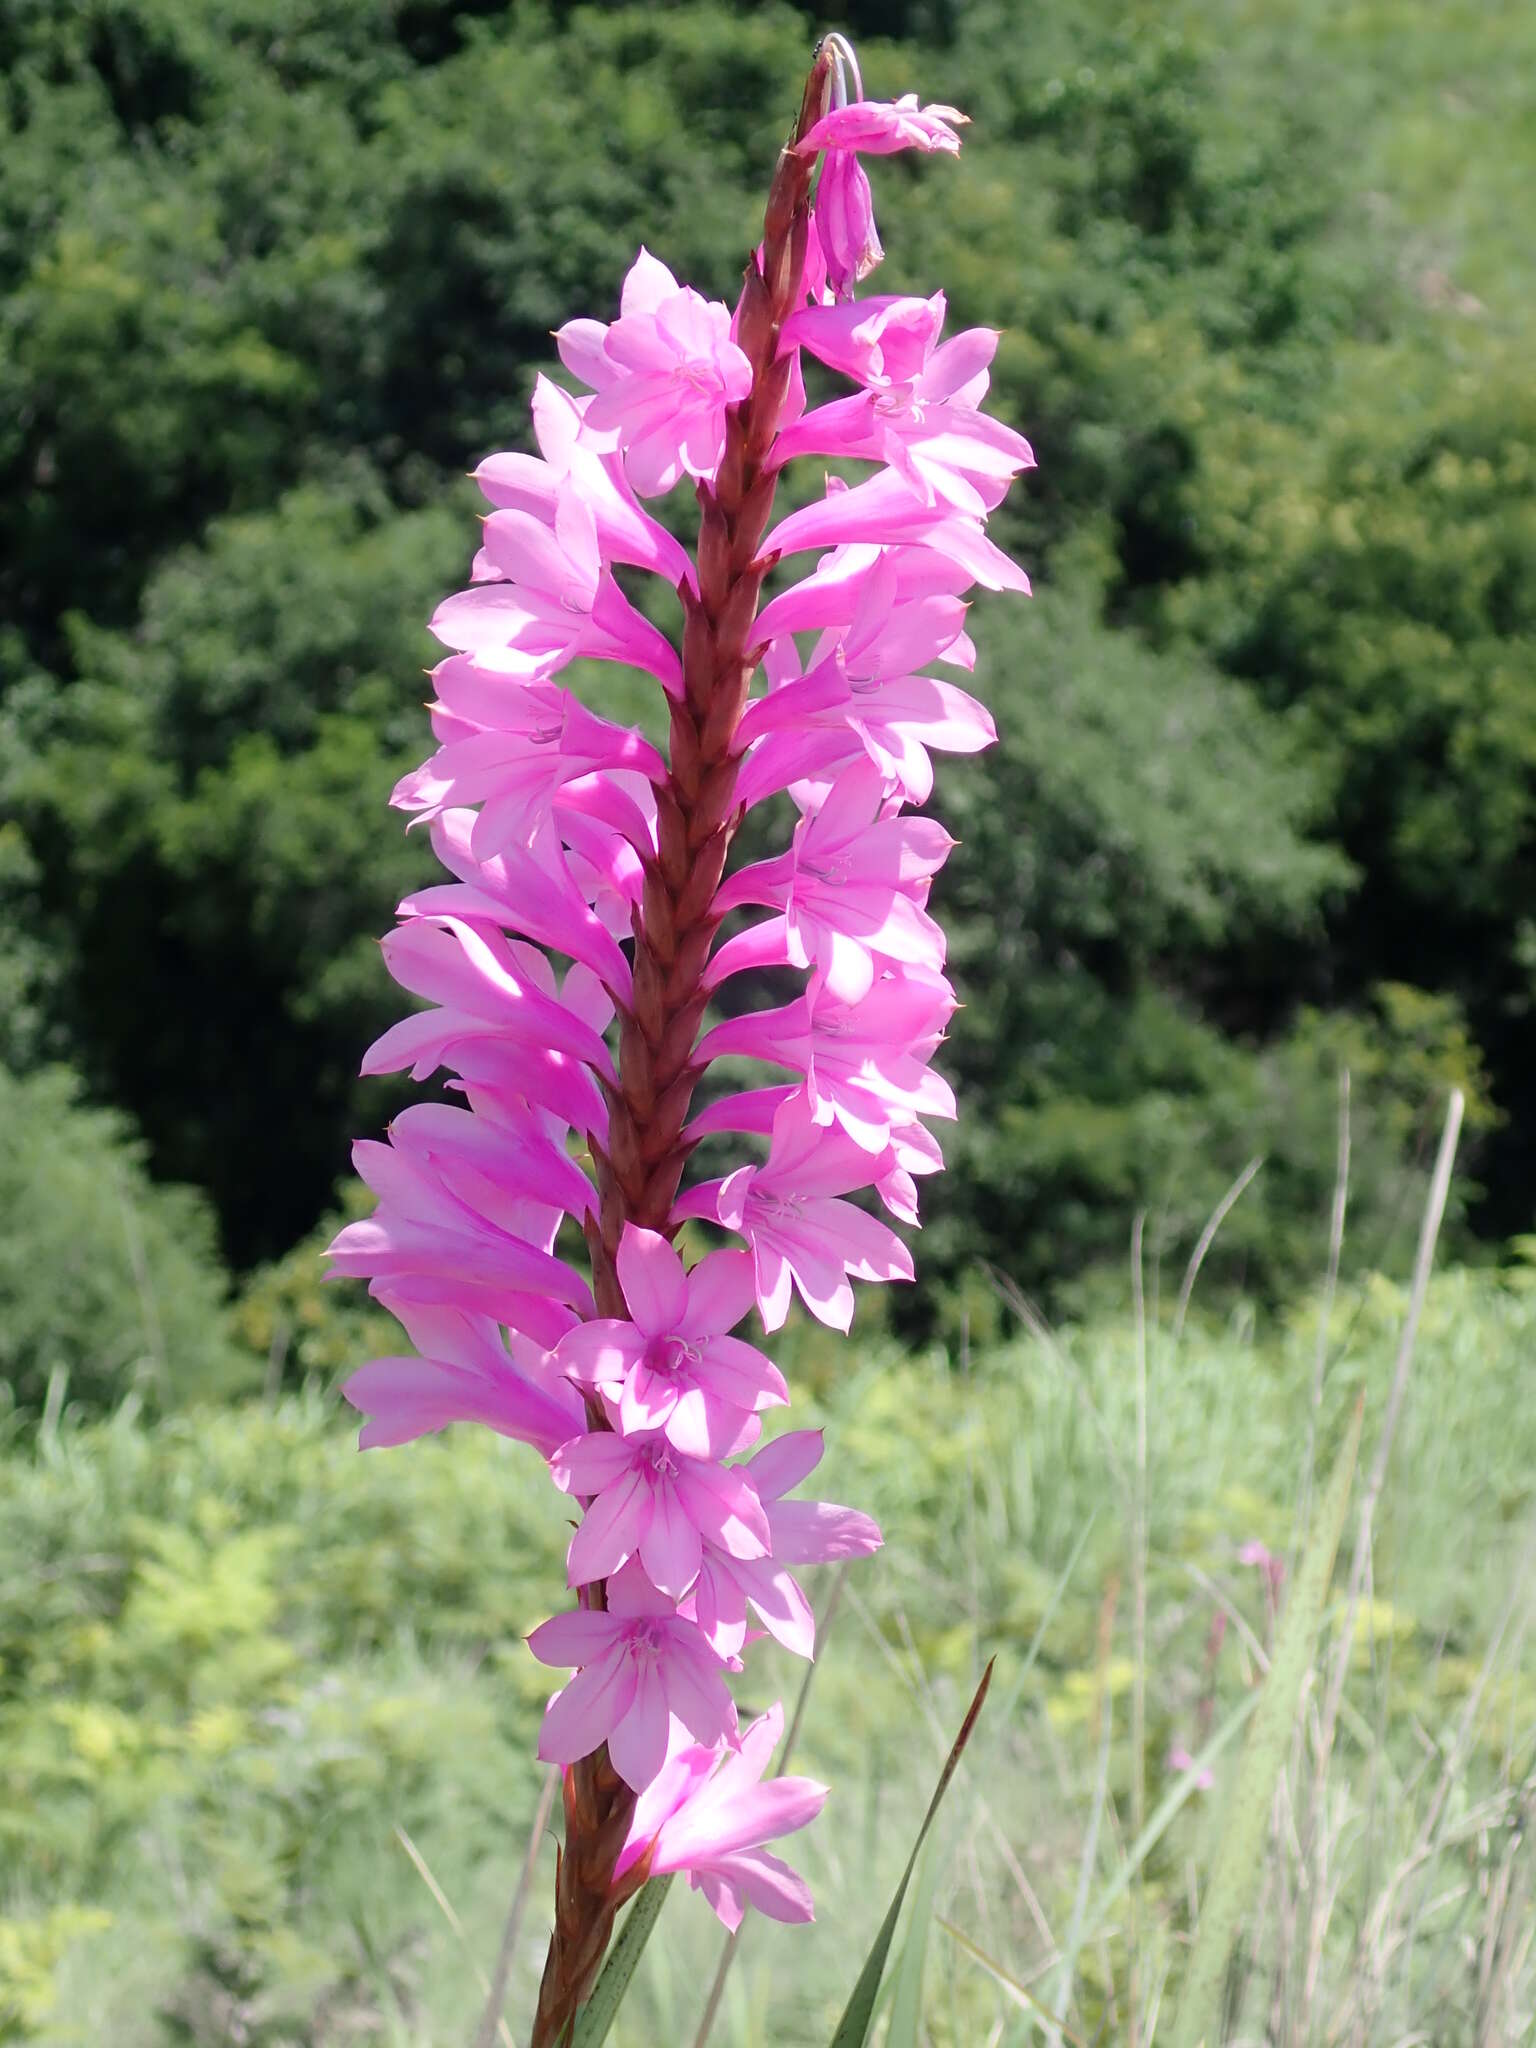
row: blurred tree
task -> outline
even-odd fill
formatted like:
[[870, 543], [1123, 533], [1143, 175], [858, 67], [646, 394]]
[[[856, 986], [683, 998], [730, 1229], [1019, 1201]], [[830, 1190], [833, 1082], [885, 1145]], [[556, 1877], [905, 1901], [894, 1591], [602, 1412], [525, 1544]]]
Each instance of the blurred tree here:
[[[969, 1115], [933, 1218], [938, 1270], [985, 1252], [1034, 1286], [1120, 1248], [1126, 1205], [1146, 1205], [1182, 1245], [1251, 1150], [1276, 1154], [1233, 1255], [1272, 1287], [1314, 1259], [1332, 1161], [1332, 1063], [1342, 1048], [1379, 1071], [1381, 1203], [1433, 1088], [1484, 1063], [1503, 1122], [1484, 1148], [1490, 1226], [1524, 1218], [1536, 1108], [1522, 1041], [1532, 995], [1531, 401], [1518, 349], [1449, 287], [1409, 292], [1408, 234], [1359, 183], [1363, 152], [1386, 178], [1422, 81], [1498, 62], [1517, 27], [1488, 20], [1473, 48], [1421, 20], [1412, 52], [1370, 16], [1360, 54], [1339, 46], [1326, 11], [1253, 10], [1240, 35], [1212, 0], [1022, 11], [999, 0], [913, 0], [851, 13], [871, 91], [953, 100], [975, 117], [958, 163], [881, 165], [886, 289], [946, 287], [954, 321], [1003, 325], [993, 400], [1040, 453], [1002, 533], [1053, 593], [983, 628], [1003, 748], [947, 778], [964, 841], [944, 881], [968, 1005], [951, 1050]], [[394, 1006], [371, 943], [421, 862], [383, 808], [394, 775], [424, 747], [422, 621], [468, 557], [474, 497], [457, 473], [525, 432], [524, 399], [561, 320], [609, 304], [639, 239], [713, 293], [733, 292], [812, 28], [791, 5], [490, 5], [480, 0], [19, 0], [0, 14], [0, 1043], [17, 1066], [65, 1057], [143, 1127], [157, 1171], [210, 1190], [236, 1261], [279, 1255], [324, 1209], [350, 1131], [380, 1119], [390, 1098], [355, 1082], [357, 1055]]]
[[51, 1067], [19, 1080], [0, 1066], [0, 1112], [7, 1138], [0, 1150], [0, 1327], [0, 1397], [37, 1413], [49, 1396], [90, 1406], [115, 1405], [132, 1391], [155, 1404], [224, 1395], [249, 1385], [258, 1367], [230, 1338], [213, 1216], [202, 1196], [186, 1188], [151, 1185], [142, 1152], [117, 1113], [83, 1106], [77, 1081], [65, 1070]]

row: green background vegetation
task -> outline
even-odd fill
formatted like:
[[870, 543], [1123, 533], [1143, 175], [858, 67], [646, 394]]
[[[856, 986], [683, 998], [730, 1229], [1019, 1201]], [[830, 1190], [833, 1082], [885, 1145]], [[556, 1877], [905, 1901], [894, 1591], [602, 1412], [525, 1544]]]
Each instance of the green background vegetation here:
[[[1270, 1161], [1219, 1247], [1217, 1276], [1278, 1300], [1306, 1274], [1332, 1171], [1334, 1073], [1347, 1060], [1356, 1082], [1356, 1252], [1388, 1257], [1448, 1079], [1472, 1091], [1468, 1230], [1487, 1244], [1529, 1225], [1536, 1101], [1526, 1043], [1536, 982], [1536, 411], [1526, 347], [1536, 291], [1516, 220], [1536, 164], [1529, 100], [1536, 32], [1521, 5], [955, 4], [852, 10], [874, 89], [953, 99], [975, 117], [960, 161], [880, 166], [886, 288], [947, 289], [955, 321], [1002, 326], [994, 400], [1040, 455], [1000, 523], [1041, 594], [977, 606], [983, 682], [1003, 744], [947, 772], [940, 806], [963, 840], [939, 889], [965, 1008], [948, 1057], [964, 1106], [904, 1327], [952, 1331], [978, 1257], [1061, 1303], [1147, 1209], [1154, 1244], [1180, 1260], [1223, 1187], [1256, 1151]], [[712, 293], [733, 293], [812, 29], [792, 7], [485, 7], [440, 0], [17, 0], [0, 21], [6, 139], [0, 229], [0, 1052], [17, 1073], [62, 1060], [144, 1135], [154, 1176], [203, 1190], [237, 1271], [284, 1255], [330, 1203], [351, 1134], [379, 1126], [395, 1097], [355, 1078], [359, 1051], [399, 1007], [372, 944], [427, 856], [384, 805], [393, 777], [424, 751], [425, 616], [465, 570], [477, 497], [462, 475], [486, 450], [526, 439], [525, 397], [562, 319], [607, 307], [640, 238]]]
[[[1462, 1265], [1433, 1291], [1336, 1752], [1314, 1760], [1339, 1861], [1314, 2014], [1361, 2042], [1497, 2040], [1505, 1988], [1532, 2004], [1493, 1907], [1531, 1897], [1506, 1850], [1533, 1815], [1529, 1629], [1505, 1609], [1532, 1511], [1529, 1240], [1536, 1173], [1536, 405], [1528, 196], [1536, 180], [1536, 14], [1519, 0], [916, 0], [845, 7], [873, 92], [955, 101], [975, 117], [960, 161], [878, 166], [885, 289], [947, 290], [954, 321], [1003, 327], [993, 402], [1040, 456], [997, 523], [1038, 589], [973, 613], [999, 747], [944, 771], [938, 807], [961, 841], [937, 891], [964, 1005], [945, 1056], [963, 1111], [927, 1200], [919, 1289], [864, 1306], [851, 1348], [792, 1330], [788, 1358], [832, 1426], [831, 1490], [881, 1513], [891, 1547], [848, 1591], [811, 1704], [805, 1756], [839, 1791], [806, 1855], [824, 1927], [744, 1951], [721, 2024], [731, 2045], [824, 2040], [979, 1658], [1014, 1676], [1081, 1539], [1039, 1658], [948, 1818], [938, 1906], [1026, 1977], [1072, 1917], [1124, 1869], [1133, 1776], [1128, 1697], [1144, 1686], [1150, 1797], [1166, 1788], [1165, 1755], [1250, 1695], [1271, 1617], [1239, 1543], [1285, 1544], [1304, 1464], [1342, 1069], [1352, 1085], [1350, 1212], [1318, 1444], [1327, 1453], [1354, 1387], [1382, 1394], [1430, 1156], [1448, 1084], [1470, 1099], [1446, 1242]], [[732, 295], [817, 22], [794, 6], [507, 6], [467, 0], [12, 0], [0, 10], [0, 1427], [0, 2041], [295, 2045], [466, 2041], [537, 1793], [528, 1744], [542, 1686], [516, 1641], [557, 1585], [560, 1520], [523, 1460], [473, 1437], [357, 1461], [332, 1390], [380, 1338], [358, 1290], [319, 1289], [317, 1249], [352, 1205], [345, 1146], [402, 1098], [355, 1076], [360, 1049], [399, 1012], [373, 943], [427, 858], [385, 799], [426, 746], [424, 617], [468, 563], [481, 454], [526, 440], [526, 397], [561, 320], [607, 308], [641, 239], [696, 284]], [[1077, 1962], [1072, 2021], [1088, 2035], [1180, 1962], [1191, 1874], [1208, 1868], [1213, 1816], [1193, 1798]], [[1147, 1658], [1136, 1663], [1126, 1621], [1133, 1338], [1125, 1313], [1126, 1240], [1140, 1211], [1152, 1307]], [[1278, 1850], [1233, 2013], [1299, 2047], [1291, 1870]], [[926, 2025], [933, 2048], [1033, 2039], [1032, 2024], [935, 1930]], [[646, 1961], [635, 2026], [679, 2038], [714, 1949], [698, 1902], [675, 1901]], [[1202, 1223], [1247, 1161], [1265, 1161], [1211, 1246], [1181, 1349], [1166, 1309]], [[987, 1268], [1045, 1304], [1064, 1336], [1025, 1341]], [[466, 1925], [464, 1952], [393, 1834], [415, 1840]], [[525, 2011], [538, 1942], [528, 1936], [509, 2009]], [[641, 705], [613, 675], [591, 679], [630, 718]]]
[[[346, 1428], [314, 1392], [143, 1421], [60, 1422], [0, 1475], [0, 2040], [123, 2048], [466, 2048], [538, 1798], [532, 1744], [547, 1682], [518, 1639], [547, 1612], [562, 1569], [562, 1506], [531, 1454], [478, 1431], [359, 1458]], [[1135, 1353], [1130, 1325], [1014, 1337], [966, 1360], [801, 1330], [785, 1349], [801, 1418], [827, 1427], [826, 1492], [877, 1512], [888, 1549], [850, 1572], [816, 1667], [797, 1764], [834, 1787], [824, 1818], [790, 1847], [818, 1896], [814, 1929], [752, 1925], [733, 1974], [714, 2048], [823, 2048], [906, 1855], [934, 1775], [985, 1658], [999, 1658], [992, 1699], [941, 1828], [935, 1908], [1051, 2004], [1080, 1885], [1090, 1903], [1068, 2021], [1079, 2038], [1128, 2041], [1128, 2011], [1166, 1977], [1171, 2014], [1192, 1910], [1235, 1762], [1230, 1746], [1107, 1912], [1098, 1903], [1124, 1870], [1134, 1827]], [[1327, 1907], [1310, 2025], [1268, 2035], [1291, 2048], [1343, 2035], [1382, 2048], [1419, 2029], [1446, 2048], [1516, 2040], [1534, 1996], [1529, 1958], [1500, 1956], [1531, 1923], [1536, 1668], [1529, 1647], [1536, 1410], [1523, 1394], [1536, 1327], [1536, 1276], [1523, 1264], [1504, 1276], [1450, 1272], [1431, 1289], [1336, 1741], [1323, 1761]], [[1237, 1557], [1252, 1538], [1284, 1554], [1303, 1474], [1320, 1305], [1308, 1300], [1260, 1345], [1246, 1325], [1149, 1333], [1144, 1698], [1147, 1811], [1180, 1783], [1169, 1752], [1194, 1751], [1253, 1695], [1274, 1623], [1263, 1575]], [[648, 1950], [616, 2047], [691, 2043], [720, 1932], [701, 1900], [677, 1891]], [[1319, 1462], [1331, 1458], [1357, 1388], [1368, 1390], [1375, 1432], [1404, 1304], [1403, 1289], [1374, 1277], [1342, 1290], [1323, 1332], [1329, 1369], [1318, 1419]], [[1306, 1941], [1288, 1825], [1239, 1974], [1233, 2039], [1261, 2039], [1265, 2015], [1298, 2016]], [[938, 1927], [930, 1929], [924, 2035], [933, 2048], [1046, 2038]], [[513, 2040], [523, 2040], [543, 1952], [554, 1851], [545, 1840], [507, 2003]], [[769, 1645], [754, 1654], [742, 1707], [794, 1696], [802, 1668]], [[1310, 1760], [1305, 1743], [1287, 1774], [1287, 1812], [1303, 1832]], [[395, 1831], [402, 1829], [464, 1929], [461, 1943]]]

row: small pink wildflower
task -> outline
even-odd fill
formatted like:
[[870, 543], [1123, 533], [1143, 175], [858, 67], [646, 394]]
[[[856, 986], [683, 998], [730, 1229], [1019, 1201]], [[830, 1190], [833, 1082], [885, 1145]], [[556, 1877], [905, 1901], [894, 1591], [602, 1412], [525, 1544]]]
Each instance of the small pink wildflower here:
[[1202, 1766], [1197, 1771], [1195, 1759], [1183, 1745], [1175, 1744], [1169, 1750], [1166, 1761], [1170, 1770], [1181, 1775], [1194, 1774], [1193, 1781], [1197, 1790], [1208, 1791], [1214, 1787], [1214, 1774], [1209, 1766]]

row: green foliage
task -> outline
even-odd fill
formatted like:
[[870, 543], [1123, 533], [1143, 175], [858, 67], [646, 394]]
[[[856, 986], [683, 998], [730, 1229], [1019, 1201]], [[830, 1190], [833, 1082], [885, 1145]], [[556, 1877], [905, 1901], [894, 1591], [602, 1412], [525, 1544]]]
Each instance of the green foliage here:
[[[44, 735], [12, 773], [19, 810], [51, 821], [40, 891], [71, 902], [73, 1016], [97, 1085], [113, 1098], [143, 1103], [161, 1168], [208, 1186], [236, 1251], [284, 1251], [313, 1220], [345, 1155], [346, 1129], [376, 1121], [387, 1096], [354, 1080], [361, 1051], [398, 1011], [374, 947], [400, 895], [427, 873], [432, 857], [386, 809], [392, 783], [419, 755], [423, 678], [401, 687], [402, 658], [430, 653], [421, 622], [461, 551], [455, 520], [443, 510], [392, 515], [376, 484], [359, 472], [344, 487], [299, 486], [268, 511], [216, 523], [203, 547], [172, 557], [147, 586], [141, 627], [131, 636], [69, 621], [79, 678], [56, 705], [34, 708]], [[154, 989], [159, 1006], [153, 1030], [122, 1031], [124, 988]], [[294, 1120], [281, 1105], [302, 1103], [310, 1113]]]
[[1363, 1395], [1306, 1541], [1278, 1626], [1268, 1669], [1222, 1821], [1221, 1843], [1214, 1861], [1176, 2023], [1175, 2048], [1199, 2048], [1214, 2037], [1222, 1984], [1243, 1918], [1251, 1906], [1277, 1792], [1292, 1742], [1300, 1697], [1313, 1663], [1356, 1470], [1364, 1412]]
[[269, 1390], [309, 1383], [327, 1391], [368, 1358], [397, 1352], [400, 1325], [355, 1284], [328, 1284], [325, 1248], [345, 1223], [372, 1212], [374, 1198], [362, 1181], [350, 1180], [343, 1184], [341, 1206], [281, 1258], [253, 1271], [242, 1285], [232, 1310], [232, 1327], [237, 1341], [265, 1362], [265, 1384]]
[[35, 1413], [48, 1400], [114, 1406], [131, 1392], [163, 1405], [200, 1393], [227, 1394], [250, 1380], [248, 1362], [230, 1340], [213, 1224], [206, 1202], [192, 1189], [153, 1185], [146, 1176], [143, 1145], [132, 1139], [120, 1114], [83, 1106], [77, 1080], [60, 1068], [17, 1079], [0, 1066], [0, 1216], [0, 1398]]
[[[567, 1523], [534, 1457], [481, 1430], [359, 1458], [346, 1422], [313, 1393], [271, 1404], [62, 1426], [0, 1459], [0, 1866], [0, 2034], [49, 2048], [106, 2036], [128, 2048], [245, 2038], [268, 2048], [341, 2039], [410, 2048], [471, 2039], [540, 1787], [532, 1740], [550, 1680], [519, 1641], [560, 1599]], [[1042, 1939], [1009, 1870], [1021, 1868], [1057, 1937], [1071, 1919], [1108, 1710], [1106, 1801], [1070, 2025], [1090, 2039], [1127, 1979], [1130, 1643], [1124, 1572], [1133, 1529], [1124, 1479], [1135, 1431], [1134, 1332], [1114, 1321], [978, 1349], [966, 1371], [869, 1339], [801, 1420], [828, 1427], [827, 1493], [876, 1512], [889, 1548], [855, 1573], [823, 1643], [795, 1765], [834, 1788], [826, 1821], [790, 1845], [818, 1895], [814, 1929], [750, 1925], [721, 2011], [718, 2048], [827, 2042], [911, 1848], [914, 1826], [986, 1659], [998, 1658], [991, 1701], [947, 1797], [957, 1853], [938, 1856], [935, 1907], [1016, 1980], [1041, 1990]], [[1536, 1324], [1536, 1293], [1524, 1273], [1450, 1273], [1431, 1285], [1378, 1535], [1329, 1796], [1336, 1823], [1319, 1994], [1330, 2015], [1364, 1982], [1355, 1942], [1403, 1861], [1470, 1707], [1443, 1839], [1413, 1874], [1380, 2007], [1359, 2036], [1373, 2048], [1421, 2026], [1452, 2048], [1472, 2043], [1481, 1919], [1536, 1723], [1536, 1668], [1518, 1629], [1484, 1668], [1536, 1510], [1536, 1416], [1521, 1395]], [[1263, 1579], [1236, 1555], [1252, 1536], [1284, 1550], [1300, 1473], [1318, 1310], [1307, 1302], [1272, 1340], [1192, 1320], [1177, 1351], [1157, 1326], [1149, 1340], [1147, 1782], [1156, 1829], [1134, 1872], [1147, 1988], [1167, 1962], [1170, 2011], [1187, 1953], [1188, 1871], [1209, 1872], [1213, 1805], [1164, 1759], [1243, 1716], [1274, 1621]], [[611, 2039], [690, 2040], [720, 1933], [699, 1899], [678, 1885]], [[1381, 1280], [1342, 1288], [1330, 1330], [1318, 1458], [1335, 1454], [1359, 1389], [1379, 1414], [1404, 1303], [1401, 1289]], [[937, 2048], [969, 2048], [1013, 2008], [935, 1933], [924, 1978], [923, 2026]], [[507, 2018], [517, 2039], [538, 1982], [552, 1856], [545, 1849], [513, 1971]], [[743, 1710], [795, 1689], [801, 1666], [766, 1647]], [[399, 1844], [402, 1828], [464, 1925], [467, 1954]], [[1266, 2011], [1260, 1942], [1254, 2013]]]
[[[1516, 220], [1535, 163], [1521, 90], [1536, 57], [1522, 11], [1256, 4], [1021, 9], [998, 0], [854, 8], [870, 89], [952, 99], [975, 117], [957, 163], [882, 162], [883, 289], [946, 287], [954, 320], [1002, 326], [993, 400], [1041, 457], [1002, 522], [1044, 595], [983, 608], [984, 683], [1004, 744], [943, 783], [963, 840], [942, 885], [965, 1002], [950, 1051], [967, 1115], [933, 1211], [924, 1276], [955, 1293], [984, 1256], [1030, 1287], [1062, 1289], [1120, 1247], [1133, 1206], [1176, 1260], [1248, 1157], [1270, 1159], [1223, 1241], [1226, 1272], [1277, 1294], [1307, 1269], [1332, 1170], [1336, 1062], [1355, 1063], [1363, 1247], [1387, 1242], [1428, 1098], [1451, 1077], [1481, 1081], [1478, 1228], [1519, 1227], [1536, 1098], [1524, 1045], [1533, 999], [1532, 409], [1522, 352], [1532, 301]], [[424, 618], [468, 558], [474, 497], [459, 475], [490, 447], [526, 438], [525, 397], [561, 320], [608, 305], [639, 240], [713, 293], [733, 292], [813, 29], [795, 7], [490, 5], [487, 0], [23, 0], [0, 21], [0, 813], [0, 1050], [16, 1069], [63, 1058], [144, 1131], [157, 1173], [207, 1189], [237, 1265], [282, 1257], [327, 1206], [350, 1133], [379, 1125], [397, 1096], [356, 1082], [357, 1055], [397, 1007], [371, 945], [424, 859], [383, 808], [394, 776], [423, 750]], [[635, 715], [624, 681], [605, 674], [603, 701]]]

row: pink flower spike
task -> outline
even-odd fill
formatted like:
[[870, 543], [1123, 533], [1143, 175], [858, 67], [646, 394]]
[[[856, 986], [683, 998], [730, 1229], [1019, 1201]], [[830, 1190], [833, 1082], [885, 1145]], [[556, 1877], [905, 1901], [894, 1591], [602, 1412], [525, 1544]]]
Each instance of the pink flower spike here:
[[574, 1327], [557, 1352], [558, 1368], [579, 1384], [593, 1386], [616, 1410], [616, 1425], [628, 1438], [658, 1431], [688, 1459], [716, 1459], [740, 1448], [756, 1428], [752, 1418], [764, 1408], [788, 1401], [788, 1389], [777, 1367], [753, 1347], [727, 1334], [749, 1310], [755, 1298], [751, 1262], [743, 1252], [712, 1252], [686, 1275], [674, 1250], [657, 1234], [626, 1224], [618, 1256], [618, 1272], [632, 1320], [597, 1318]]
[[537, 1746], [540, 1759], [565, 1765], [577, 1762], [606, 1742], [615, 1770], [638, 1793], [655, 1779], [666, 1760], [674, 1720], [705, 1745], [729, 1741], [736, 1735], [736, 1714], [717, 1658], [695, 1624], [677, 1614], [674, 1604], [633, 1567], [609, 1580], [607, 1612], [580, 1610], [559, 1615], [534, 1630], [527, 1640], [534, 1657], [548, 1666], [577, 1666], [575, 1677], [549, 1701]]
[[734, 1933], [748, 1903], [781, 1922], [808, 1922], [815, 1917], [809, 1889], [793, 1870], [765, 1850], [764, 1844], [805, 1827], [821, 1811], [828, 1789], [813, 1780], [795, 1777], [763, 1778], [783, 1733], [783, 1706], [776, 1704], [743, 1731], [737, 1749], [693, 1747], [676, 1753], [638, 1800], [628, 1837], [614, 1870], [619, 1879], [650, 1849], [649, 1874], [687, 1873], [692, 1887], [702, 1890], [723, 1924]]
[[[686, 1875], [732, 1931], [749, 1905], [785, 1922], [812, 1917], [810, 1892], [771, 1846], [817, 1815], [824, 1787], [768, 1777], [784, 1717], [777, 1706], [740, 1732], [727, 1680], [762, 1635], [809, 1659], [817, 1629], [800, 1568], [872, 1553], [881, 1531], [856, 1508], [794, 1496], [822, 1455], [818, 1431], [764, 1432], [789, 1387], [745, 1319], [779, 1330], [794, 1307], [847, 1332], [858, 1283], [912, 1279], [907, 1243], [956, 1096], [933, 1066], [956, 1004], [929, 895], [954, 841], [926, 807], [939, 753], [976, 751], [995, 737], [985, 705], [931, 672], [975, 669], [966, 593], [1029, 587], [985, 525], [1031, 453], [1018, 434], [982, 413], [997, 336], [979, 327], [943, 340], [945, 293], [848, 296], [882, 257], [865, 158], [902, 149], [953, 154], [961, 117], [945, 106], [866, 101], [853, 49], [836, 33], [821, 41], [734, 311], [690, 288], [643, 248], [624, 279], [617, 318], [570, 320], [556, 339], [580, 393], [537, 379], [531, 448], [487, 454], [476, 473], [490, 506], [465, 587], [437, 607], [431, 757], [397, 782], [395, 804], [425, 826], [444, 872], [405, 897], [381, 955], [414, 1008], [367, 1051], [364, 1071], [438, 1078], [438, 1090], [352, 1154], [376, 1208], [338, 1233], [329, 1258], [399, 1319], [409, 1342], [353, 1371], [345, 1386], [366, 1446], [396, 1444], [469, 1420], [535, 1449], [567, 1503], [572, 1607], [530, 1634], [532, 1656], [563, 1673], [539, 1730], [539, 1755], [567, 1770], [565, 1870]], [[582, 1884], [558, 1903], [534, 2033], [565, 2040], [610, 1930], [612, 1898]], [[628, 727], [602, 715], [589, 663], [639, 669], [664, 690]], [[772, 509], [784, 464], [803, 456], [866, 465], [786, 517]], [[629, 596], [640, 570], [669, 584], [670, 639]], [[696, 483], [683, 546], [643, 501]], [[767, 842], [745, 814], [779, 796], [791, 830]], [[690, 1219], [732, 1235], [729, 1248], [679, 1252]], [[793, 554], [811, 555], [799, 579], [762, 604], [763, 581]], [[811, 360], [853, 385], [810, 410]], [[723, 1158], [700, 1179], [695, 1148], [707, 1137]]]
[[752, 365], [730, 337], [730, 310], [679, 284], [667, 268], [643, 248], [624, 283], [620, 318], [605, 328], [591, 321], [572, 322], [556, 336], [566, 366], [594, 386], [597, 394], [583, 412], [582, 435], [598, 447], [606, 441], [622, 450], [625, 476], [634, 490], [646, 497], [670, 490], [684, 474], [711, 481], [724, 451], [726, 407], [747, 397], [752, 383]]
[[813, 126], [796, 146], [798, 155], [811, 156], [820, 151], [834, 152], [849, 151], [878, 155], [891, 154], [910, 148], [926, 153], [958, 154], [961, 143], [954, 127], [968, 125], [968, 117], [952, 107], [936, 104], [920, 108], [916, 94], [907, 94], [893, 102], [854, 101], [831, 110]]

